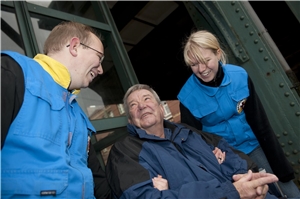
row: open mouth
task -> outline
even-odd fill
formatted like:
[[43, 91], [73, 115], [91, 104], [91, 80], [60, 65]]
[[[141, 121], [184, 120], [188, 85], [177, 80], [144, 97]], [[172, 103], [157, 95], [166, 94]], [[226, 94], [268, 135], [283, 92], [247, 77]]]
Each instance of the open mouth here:
[[95, 75], [93, 71], [91, 71], [90, 74], [92, 77], [93, 78], [95, 78]]
[[208, 76], [211, 72], [211, 70], [207, 71], [206, 71], [202, 73], [201, 72], [201, 76]]
[[143, 114], [142, 114], [141, 118], [147, 117], [147, 116], [151, 114], [149, 113], [145, 113]]
[[90, 72], [90, 74], [93, 80], [98, 74], [98, 73], [97, 69], [93, 68]]

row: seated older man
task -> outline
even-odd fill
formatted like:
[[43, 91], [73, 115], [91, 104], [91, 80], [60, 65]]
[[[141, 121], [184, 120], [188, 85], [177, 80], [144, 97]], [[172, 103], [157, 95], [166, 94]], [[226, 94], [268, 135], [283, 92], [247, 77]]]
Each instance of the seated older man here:
[[[142, 198], [150, 199], [161, 198], [202, 198], [207, 199], [218, 198], [277, 198], [268, 193], [268, 184], [279, 180], [274, 174], [252, 172], [253, 165], [250, 159], [240, 152], [234, 151], [223, 138], [201, 132], [181, 124], [177, 124], [164, 120], [164, 112], [158, 96], [154, 90], [146, 85], [138, 84], [131, 87], [124, 96], [124, 106], [129, 122], [128, 127], [129, 135], [123, 140], [115, 143], [111, 150], [106, 167], [108, 180], [114, 194], [115, 198], [141, 199]], [[221, 149], [221, 153], [216, 151]]]

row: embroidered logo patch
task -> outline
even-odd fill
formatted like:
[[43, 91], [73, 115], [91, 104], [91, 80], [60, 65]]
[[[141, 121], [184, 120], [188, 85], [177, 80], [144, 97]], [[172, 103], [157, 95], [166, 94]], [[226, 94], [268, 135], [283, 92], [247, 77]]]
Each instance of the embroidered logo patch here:
[[246, 99], [242, 99], [244, 100], [239, 101], [237, 105], [237, 112], [240, 113], [241, 113], [244, 108], [246, 101]]

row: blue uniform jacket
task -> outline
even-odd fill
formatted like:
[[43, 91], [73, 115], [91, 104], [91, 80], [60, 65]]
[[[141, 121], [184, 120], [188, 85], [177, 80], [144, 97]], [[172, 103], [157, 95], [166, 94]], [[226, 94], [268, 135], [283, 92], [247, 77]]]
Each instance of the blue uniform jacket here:
[[23, 103], [19, 112], [10, 127], [1, 154], [1, 198], [46, 198], [50, 197], [65, 198], [94, 198], [92, 173], [87, 166], [88, 150], [87, 152], [88, 135], [95, 130], [77, 103], [73, 94], [55, 82], [51, 76], [34, 60], [17, 53], [8, 52], [3, 52], [15, 59], [22, 68], [24, 74], [25, 86], [25, 91]]
[[[106, 169], [108, 180], [116, 198], [124, 199], [143, 198], [147, 199], [166, 198], [182, 198], [186, 199], [191, 198], [211, 198], [239, 198], [239, 195], [232, 183], [232, 175], [247, 172], [247, 162], [238, 155], [233, 152], [227, 142], [219, 137], [218, 141], [215, 143], [217, 147], [226, 152], [226, 160], [220, 165], [213, 153], [214, 146], [208, 143], [212, 140], [215, 135], [202, 133], [201, 136], [188, 128], [179, 124], [171, 123], [165, 120], [164, 125], [166, 138], [160, 138], [156, 136], [147, 134], [145, 131], [128, 124], [128, 130], [130, 134], [123, 140], [115, 143], [111, 150], [107, 164]], [[151, 178], [161, 175], [168, 180], [169, 190], [160, 191], [153, 187]]]
[[243, 107], [249, 95], [247, 80], [248, 76], [246, 72], [243, 68], [226, 64], [228, 65], [223, 66], [224, 76], [222, 83], [219, 87], [211, 87], [201, 84], [194, 74], [188, 79], [178, 95], [178, 98], [183, 105], [203, 124], [203, 131], [219, 135], [224, 138], [233, 147], [247, 154], [251, 152], [260, 145], [259, 144], [252, 130], [247, 122]]

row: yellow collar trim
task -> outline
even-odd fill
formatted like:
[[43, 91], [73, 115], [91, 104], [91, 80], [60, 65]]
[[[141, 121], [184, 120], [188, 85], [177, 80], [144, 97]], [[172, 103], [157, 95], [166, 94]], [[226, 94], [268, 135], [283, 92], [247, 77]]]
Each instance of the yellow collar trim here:
[[[45, 70], [49, 73], [56, 83], [57, 83], [63, 87], [63, 88], [68, 89], [69, 86], [71, 82], [71, 77], [69, 72], [65, 66], [59, 62], [48, 56], [43, 54], [37, 54], [34, 58], [34, 60], [38, 62], [43, 68]], [[80, 90], [75, 90], [71, 93], [75, 94], [78, 94]]]

